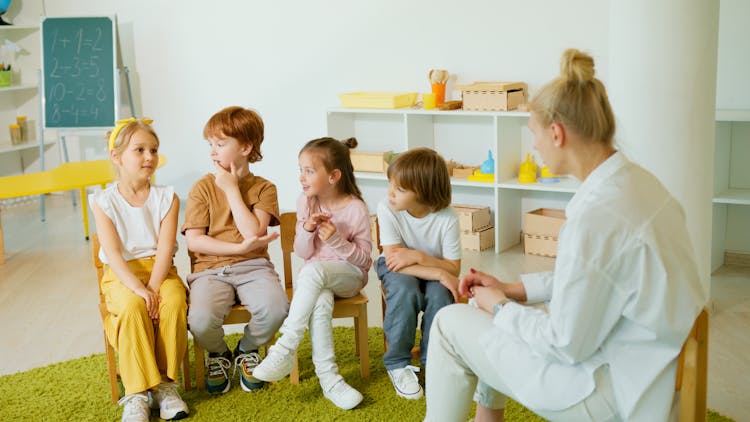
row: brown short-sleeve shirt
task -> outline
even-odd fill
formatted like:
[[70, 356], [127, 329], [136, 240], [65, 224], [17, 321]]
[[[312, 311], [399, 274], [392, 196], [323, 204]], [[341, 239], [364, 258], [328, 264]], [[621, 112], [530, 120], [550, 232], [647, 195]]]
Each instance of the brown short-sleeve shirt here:
[[[183, 235], [189, 229], [204, 229], [207, 235], [218, 240], [236, 243], [240, 243], [243, 238], [236, 225], [228, 202], [225, 193], [215, 184], [215, 175], [207, 174], [195, 183], [190, 191], [186, 205], [185, 221], [181, 229]], [[239, 180], [239, 188], [245, 203], [252, 212], [255, 208], [268, 212], [272, 217], [268, 226], [279, 226], [279, 211], [276, 186], [264, 178], [250, 174]], [[197, 272], [207, 269], [217, 268], [260, 257], [270, 259], [265, 246], [243, 255], [217, 256], [194, 253], [193, 272]]]

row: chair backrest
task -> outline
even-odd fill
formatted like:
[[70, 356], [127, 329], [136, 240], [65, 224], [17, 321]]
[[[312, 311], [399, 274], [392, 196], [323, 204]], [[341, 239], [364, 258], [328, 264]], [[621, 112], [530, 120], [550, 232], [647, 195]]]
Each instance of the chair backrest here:
[[675, 386], [675, 390], [680, 392], [679, 421], [684, 422], [691, 422], [701, 420], [705, 420], [707, 407], [707, 394], [708, 314], [705, 307], [698, 316], [684, 344], [678, 359], [678, 365]]
[[99, 292], [100, 299], [100, 303], [104, 303], [105, 300], [101, 290], [101, 280], [103, 276], [103, 263], [99, 257], [100, 241], [99, 243], [98, 235], [95, 233], [90, 236], [91, 242], [91, 248], [93, 261], [97, 272], [97, 281]]
[[379, 254], [383, 252], [383, 248], [380, 244], [379, 225], [377, 215], [371, 215], [370, 219], [371, 223], [371, 230], [373, 247], [376, 248]]

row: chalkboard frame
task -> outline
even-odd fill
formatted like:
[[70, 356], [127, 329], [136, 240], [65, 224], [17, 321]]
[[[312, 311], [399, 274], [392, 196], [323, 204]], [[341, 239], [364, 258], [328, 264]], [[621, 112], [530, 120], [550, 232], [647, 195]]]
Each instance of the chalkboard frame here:
[[[96, 16], [42, 16], [40, 24], [40, 79], [41, 119], [43, 128], [60, 129], [110, 129], [119, 115], [120, 90], [119, 81], [118, 57], [117, 52], [118, 45], [117, 22], [115, 15], [98, 15]], [[107, 110], [112, 112], [112, 119], [97, 120], [94, 124], [72, 124], [65, 119], [59, 123], [54, 124], [48, 121], [48, 107], [56, 103], [48, 101], [47, 82], [47, 69], [45, 69], [45, 56], [48, 47], [45, 43], [45, 21], [68, 21], [82, 19], [106, 19], [110, 21], [107, 25], [111, 30], [111, 50], [105, 52], [108, 66], [111, 52], [112, 87], [111, 102], [106, 103]]]

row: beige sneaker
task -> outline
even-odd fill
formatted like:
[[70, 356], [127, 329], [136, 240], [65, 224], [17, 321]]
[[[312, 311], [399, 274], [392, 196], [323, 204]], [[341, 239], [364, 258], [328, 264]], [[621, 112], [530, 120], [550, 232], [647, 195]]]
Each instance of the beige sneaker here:
[[123, 406], [122, 422], [148, 422], [150, 417], [149, 399], [146, 393], [136, 393], [132, 394], [126, 395], [118, 401], [119, 405]]
[[152, 406], [159, 409], [160, 413], [160, 418], [163, 420], [178, 420], [187, 417], [189, 413], [188, 407], [182, 399], [177, 391], [176, 386], [172, 383], [163, 382], [158, 386], [158, 390], [151, 392], [153, 400]]

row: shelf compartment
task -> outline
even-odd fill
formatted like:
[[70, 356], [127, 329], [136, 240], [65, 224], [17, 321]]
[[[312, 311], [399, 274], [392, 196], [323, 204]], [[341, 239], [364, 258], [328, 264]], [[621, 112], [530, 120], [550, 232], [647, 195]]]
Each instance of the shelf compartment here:
[[37, 85], [33, 84], [21, 84], [17, 85], [12, 85], [4, 87], [0, 87], [0, 92], [24, 91], [29, 90], [37, 90]]
[[716, 117], [715, 117], [717, 121], [727, 121], [746, 122], [750, 122], [750, 110], [736, 109], [717, 109], [716, 112]]
[[[0, 142], [0, 154], [8, 152], [18, 151], [30, 149], [39, 149], [39, 144], [37, 140], [29, 140], [22, 144], [16, 145], [11, 145], [10, 141], [6, 141]], [[45, 141], [45, 146], [56, 144], [56, 140]]]
[[518, 182], [517, 178], [506, 180], [498, 184], [498, 187], [502, 189], [527, 190], [532, 191], [571, 193], [575, 193], [577, 190], [580, 184], [577, 180], [571, 177], [560, 177], [560, 182], [556, 183], [541, 183], [539, 182], [531, 184], [522, 184]]
[[732, 188], [725, 190], [714, 196], [712, 202], [719, 204], [746, 205], [750, 205], [750, 189]]

